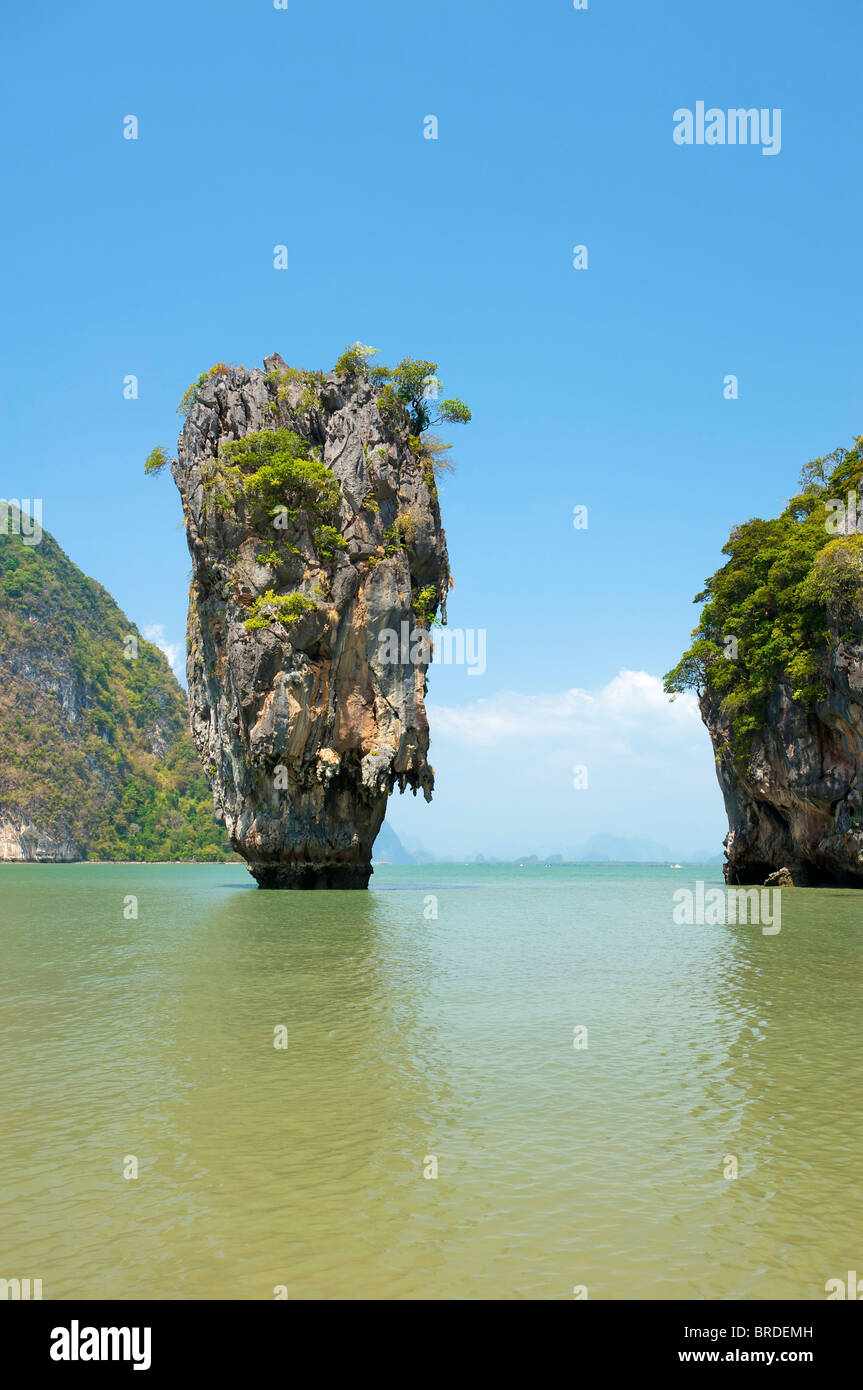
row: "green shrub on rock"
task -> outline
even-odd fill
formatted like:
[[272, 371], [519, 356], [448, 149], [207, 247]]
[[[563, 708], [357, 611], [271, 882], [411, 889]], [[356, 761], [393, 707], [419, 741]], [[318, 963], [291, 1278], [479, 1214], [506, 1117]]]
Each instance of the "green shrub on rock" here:
[[863, 435], [848, 450], [840, 449], [805, 466], [801, 476], [802, 489], [774, 520], [755, 518], [734, 528], [723, 550], [729, 561], [712, 576], [694, 601], [705, 603], [691, 646], [665, 678], [665, 690], [672, 695], [690, 689], [701, 695], [709, 691], [733, 722], [735, 756], [746, 759], [752, 737], [764, 723], [768, 700], [783, 679], [790, 683], [792, 697], [810, 708], [825, 698], [829, 660], [836, 641], [863, 635], [863, 536], [857, 534], [858, 516], [849, 519], [852, 534], [837, 536], [835, 520], [850, 496], [857, 498], [863, 478]]

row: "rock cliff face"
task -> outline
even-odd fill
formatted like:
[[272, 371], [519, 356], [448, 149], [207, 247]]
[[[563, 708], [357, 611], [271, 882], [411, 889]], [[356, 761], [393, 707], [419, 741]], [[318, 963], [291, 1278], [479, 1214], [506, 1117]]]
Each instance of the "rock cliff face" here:
[[745, 769], [731, 756], [732, 720], [721, 712], [716, 695], [707, 689], [699, 704], [716, 752], [717, 772], [729, 820], [724, 873], [729, 884], [758, 884], [786, 868], [795, 886], [827, 884], [863, 887], [863, 645], [841, 642], [834, 629], [827, 697], [812, 710], [793, 698], [789, 681], [780, 682], [768, 703], [767, 716], [759, 736], [755, 737]]
[[66, 863], [78, 861], [84, 857], [81, 846], [48, 827], [39, 826], [18, 816], [14, 818], [3, 812], [0, 816], [0, 862]]
[[34, 534], [17, 513], [5, 519], [0, 509], [0, 820], [0, 862], [70, 862], [83, 859], [226, 859], [231, 853], [223, 832], [214, 821], [208, 793], [188, 734], [185, 697], [162, 652], [145, 640], [102, 587], [77, 569], [48, 533]]
[[669, 694], [695, 689], [714, 748], [718, 776], [728, 815], [726, 881], [737, 884], [863, 885], [863, 501], [863, 435], [802, 467], [798, 491], [775, 518], [754, 518], [733, 528], [722, 553], [729, 559], [707, 582], [695, 601], [705, 603], [689, 649], [664, 680]]
[[262, 888], [364, 888], [369, 881], [372, 847], [394, 786], [431, 796], [434, 775], [427, 761], [429, 733], [424, 706], [431, 617], [445, 601], [449, 570], [431, 458], [411, 436], [405, 416], [381, 408], [374, 383], [365, 372], [326, 375], [294, 372], [275, 354], [265, 359], [265, 370], [220, 366], [200, 381], [183, 429], [173, 475], [181, 494], [193, 567], [188, 626], [188, 676], [192, 733], [213, 789], [216, 812]]

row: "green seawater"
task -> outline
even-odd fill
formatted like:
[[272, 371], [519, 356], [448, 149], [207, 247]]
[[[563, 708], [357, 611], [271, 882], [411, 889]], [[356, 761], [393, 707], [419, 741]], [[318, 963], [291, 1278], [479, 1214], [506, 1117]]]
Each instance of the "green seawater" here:
[[[260, 892], [241, 866], [0, 866], [3, 1003], [0, 1025], [0, 1277], [43, 1279], [43, 1298], [272, 1299], [279, 1285], [294, 1299], [571, 1299], [578, 1285], [593, 1299], [744, 1298], [823, 1299], [825, 1281], [863, 1267], [860, 1107], [863, 982], [863, 894], [838, 890], [783, 890], [778, 935], [751, 925], [675, 925], [674, 889], [721, 883], [717, 866], [428, 867], [378, 869], [369, 892]], [[138, 920], [123, 917], [129, 895], [138, 898]], [[274, 1047], [278, 1027], [288, 1029], [287, 1050]]]

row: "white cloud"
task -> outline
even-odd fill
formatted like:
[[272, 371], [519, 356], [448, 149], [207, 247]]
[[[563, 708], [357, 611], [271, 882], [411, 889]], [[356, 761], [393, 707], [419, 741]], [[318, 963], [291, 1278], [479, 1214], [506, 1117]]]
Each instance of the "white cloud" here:
[[144, 627], [144, 637], [163, 652], [176, 676], [181, 677], [183, 673], [183, 660], [185, 653], [183, 643], [170, 643], [165, 640], [165, 624], [151, 624]]
[[559, 694], [526, 695], [508, 690], [463, 707], [429, 706], [429, 717], [434, 736], [469, 743], [497, 744], [509, 740], [544, 742], [588, 738], [619, 742], [649, 731], [652, 737], [670, 738], [676, 743], [690, 731], [701, 739], [703, 731], [695, 695], [685, 694], [671, 701], [663, 691], [661, 678], [642, 671], [622, 670], [613, 680], [596, 692], [575, 688]]
[[[713, 845], [720, 851], [724, 820], [710, 742], [694, 695], [684, 694], [670, 702], [659, 676], [643, 671], [623, 670], [599, 689], [530, 694], [509, 690], [460, 706], [428, 704], [431, 739], [430, 758], [436, 773], [435, 795], [430, 807], [408, 798], [392, 797], [388, 817], [398, 834], [412, 835], [434, 853], [459, 857], [465, 853], [561, 851], [598, 833], [654, 839], [687, 849]], [[588, 788], [575, 786], [575, 768], [587, 768]]]

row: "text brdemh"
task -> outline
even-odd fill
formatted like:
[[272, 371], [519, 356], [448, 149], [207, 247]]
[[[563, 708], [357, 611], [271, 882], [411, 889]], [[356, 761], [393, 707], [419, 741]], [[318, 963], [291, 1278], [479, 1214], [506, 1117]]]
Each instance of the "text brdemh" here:
[[378, 658], [382, 665], [402, 664], [423, 665], [466, 665], [470, 676], [482, 675], [486, 669], [486, 630], [436, 628], [433, 636], [423, 625], [412, 628], [407, 620], [401, 622], [399, 631], [390, 628], [384, 629], [378, 634], [379, 651]]
[[781, 890], [777, 888], [705, 888], [704, 881], [696, 881], [695, 892], [686, 888], [677, 889], [673, 895], [673, 922], [677, 925], [762, 925], [762, 935], [777, 935], [781, 929]]
[[674, 125], [673, 136], [674, 142], [679, 145], [760, 145], [762, 155], [778, 155], [781, 150], [781, 108], [733, 108], [726, 111], [717, 107], [705, 108], [705, 101], [698, 100], [694, 109], [678, 107], [673, 116]]

